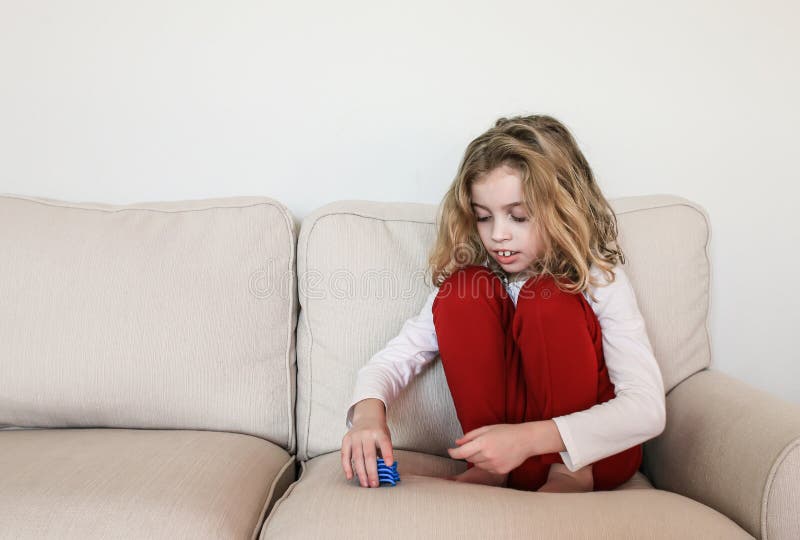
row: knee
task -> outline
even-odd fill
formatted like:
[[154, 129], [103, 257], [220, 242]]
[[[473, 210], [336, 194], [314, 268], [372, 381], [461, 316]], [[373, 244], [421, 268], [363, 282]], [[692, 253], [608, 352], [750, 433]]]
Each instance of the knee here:
[[552, 276], [541, 276], [537, 279], [532, 278], [525, 283], [519, 292], [516, 309], [520, 312], [522, 317], [532, 316], [544, 325], [558, 325], [559, 327], [572, 321], [585, 326], [586, 315], [581, 302], [580, 293], [571, 293], [560, 290]]
[[532, 308], [543, 310], [552, 309], [556, 306], [567, 303], [574, 303], [576, 295], [560, 290], [552, 276], [539, 276], [528, 279], [521, 288], [519, 294], [518, 299], [527, 301], [532, 304]]
[[500, 299], [508, 296], [507, 292], [500, 279], [489, 269], [484, 266], [476, 265], [470, 265], [456, 271], [442, 282], [434, 302], [434, 307], [444, 303], [450, 305], [456, 304], [460, 305], [478, 300], [493, 299]]

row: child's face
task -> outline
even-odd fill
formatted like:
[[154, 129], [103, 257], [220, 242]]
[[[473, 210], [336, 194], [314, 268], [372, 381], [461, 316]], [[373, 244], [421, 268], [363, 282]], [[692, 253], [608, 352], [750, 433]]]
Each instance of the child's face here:
[[[522, 180], [519, 172], [513, 168], [504, 165], [494, 169], [473, 184], [471, 190], [473, 210], [476, 216], [478, 233], [486, 250], [501, 266], [512, 280], [520, 272], [527, 269], [542, 253], [543, 243], [538, 224], [528, 215], [523, 203]], [[516, 253], [508, 257], [500, 256], [497, 250], [508, 250]], [[507, 206], [514, 203], [520, 203], [514, 206]]]

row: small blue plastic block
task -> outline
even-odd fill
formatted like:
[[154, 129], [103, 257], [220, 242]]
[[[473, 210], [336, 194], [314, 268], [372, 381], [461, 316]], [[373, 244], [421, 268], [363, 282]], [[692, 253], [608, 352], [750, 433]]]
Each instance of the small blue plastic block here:
[[387, 484], [394, 486], [400, 481], [400, 477], [397, 471], [397, 463], [396, 459], [391, 467], [387, 466], [382, 458], [378, 457], [377, 460], [377, 469], [380, 485]]

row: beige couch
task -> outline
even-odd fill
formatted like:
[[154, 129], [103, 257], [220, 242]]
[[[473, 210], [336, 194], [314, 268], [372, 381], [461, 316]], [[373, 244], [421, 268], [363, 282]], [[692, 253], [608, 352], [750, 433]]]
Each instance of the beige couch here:
[[346, 412], [357, 370], [415, 314], [431, 288], [424, 275], [427, 250], [434, 238], [434, 205], [348, 201], [326, 205], [298, 223], [278, 200], [252, 197], [119, 206], [0, 196], [0, 486], [0, 538], [691, 538], [800, 539], [800, 409], [710, 368], [712, 352], [708, 331], [710, 277], [708, 217], [700, 206], [679, 197], [659, 195], [613, 200], [628, 261], [626, 268], [635, 288], [667, 389], [667, 426], [661, 437], [646, 443], [643, 470], [617, 491], [576, 494], [548, 494], [449, 482], [439, 478], [465, 469], [465, 462], [450, 460], [445, 450], [461, 433], [439, 361], [431, 363], [388, 409], [401, 482], [398, 486], [367, 489], [345, 479], [339, 459]]

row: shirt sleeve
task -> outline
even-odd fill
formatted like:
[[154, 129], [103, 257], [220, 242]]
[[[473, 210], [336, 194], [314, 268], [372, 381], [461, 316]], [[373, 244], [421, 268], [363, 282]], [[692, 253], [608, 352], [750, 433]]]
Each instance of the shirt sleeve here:
[[385, 347], [372, 356], [368, 362], [358, 371], [353, 396], [346, 415], [346, 427], [351, 429], [355, 403], [367, 398], [376, 398], [381, 400], [386, 408], [395, 399], [400, 392], [438, 353], [438, 344], [432, 314], [432, 305], [439, 288], [435, 288], [429, 295], [419, 313], [406, 321], [398, 335], [389, 341]]
[[664, 388], [661, 372], [654, 355], [632, 286], [624, 270], [618, 265], [614, 270], [616, 277], [614, 283], [594, 289], [596, 304], [591, 302], [601, 327], [604, 357], [610, 380], [615, 388], [615, 398], [585, 410], [553, 418], [564, 442], [566, 451], [559, 453], [565, 465], [573, 472], [588, 465], [656, 437], [664, 430], [666, 418]]

